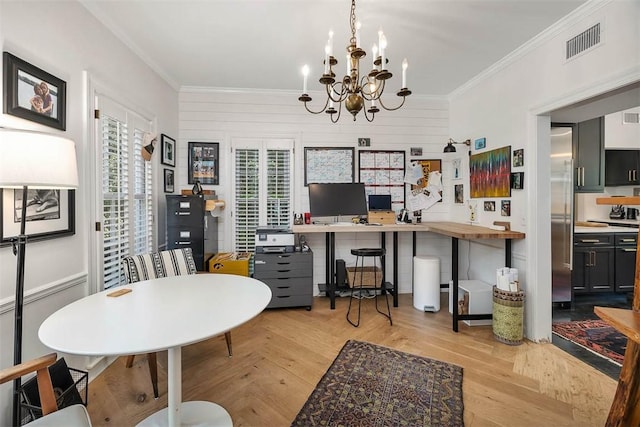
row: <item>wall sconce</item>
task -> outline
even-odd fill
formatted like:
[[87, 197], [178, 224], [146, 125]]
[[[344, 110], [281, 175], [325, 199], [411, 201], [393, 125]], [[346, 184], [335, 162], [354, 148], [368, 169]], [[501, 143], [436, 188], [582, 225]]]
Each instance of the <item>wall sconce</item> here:
[[227, 203], [223, 200], [206, 200], [205, 203], [205, 210], [210, 212], [211, 216], [213, 217], [217, 217], [221, 216], [222, 212], [221, 211], [225, 208], [226, 204]]
[[463, 144], [470, 147], [471, 141], [470, 139], [461, 142], [457, 142], [450, 138], [448, 142], [443, 151], [445, 153], [449, 153], [456, 152], [456, 149], [453, 144]]

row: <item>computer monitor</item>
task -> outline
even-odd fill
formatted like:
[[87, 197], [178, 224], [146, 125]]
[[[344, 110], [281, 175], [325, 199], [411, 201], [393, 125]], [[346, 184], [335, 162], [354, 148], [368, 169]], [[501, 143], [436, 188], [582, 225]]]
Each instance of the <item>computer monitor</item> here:
[[367, 215], [368, 211], [364, 185], [363, 183], [315, 183], [309, 185], [309, 196], [310, 212], [313, 217], [319, 217], [349, 215], [353, 216], [358, 215]]
[[392, 210], [392, 202], [391, 195], [376, 195], [372, 194], [368, 196], [368, 203], [370, 211], [388, 211]]

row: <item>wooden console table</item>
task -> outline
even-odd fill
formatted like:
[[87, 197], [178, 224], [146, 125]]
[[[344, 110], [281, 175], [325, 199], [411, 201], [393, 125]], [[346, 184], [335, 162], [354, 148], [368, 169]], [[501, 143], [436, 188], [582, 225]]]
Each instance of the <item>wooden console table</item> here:
[[[459, 274], [458, 247], [459, 239], [469, 240], [486, 239], [505, 239], [505, 266], [511, 267], [511, 240], [516, 239], [523, 239], [526, 234], [514, 231], [498, 231], [486, 227], [454, 222], [425, 222], [415, 224], [385, 224], [377, 226], [356, 224], [350, 225], [326, 225], [322, 224], [300, 225], [294, 225], [292, 231], [300, 234], [317, 233], [321, 232], [326, 234], [326, 274], [327, 294], [330, 299], [331, 309], [335, 309], [335, 233], [354, 232], [381, 232], [381, 245], [385, 248], [385, 232], [393, 232], [393, 279], [392, 290], [394, 308], [398, 306], [398, 232], [413, 232], [413, 256], [416, 256], [416, 232], [431, 232], [452, 237], [452, 283], [453, 301], [457, 301], [458, 297]], [[492, 313], [460, 315], [455, 308], [453, 314], [452, 327], [453, 331], [458, 332], [458, 322], [464, 320], [492, 319]], [[385, 279], [384, 262], [383, 264], [383, 282]]]
[[[602, 307], [595, 307], [594, 310], [596, 314], [627, 337], [628, 341], [617, 389], [606, 424], [607, 427], [613, 427], [640, 426], [640, 373], [638, 369], [640, 365], [640, 229], [638, 235], [638, 245], [636, 255], [634, 286], [634, 296], [631, 310]], [[640, 205], [640, 197], [605, 197], [596, 199], [596, 204], [611, 205]]]

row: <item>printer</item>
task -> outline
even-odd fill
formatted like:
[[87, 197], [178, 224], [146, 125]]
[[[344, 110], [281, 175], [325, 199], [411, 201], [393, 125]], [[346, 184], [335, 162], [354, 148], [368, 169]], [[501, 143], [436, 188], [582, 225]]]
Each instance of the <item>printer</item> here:
[[256, 253], [281, 253], [294, 252], [295, 242], [294, 234], [290, 228], [279, 226], [260, 226], [256, 229], [255, 242], [255, 249]]

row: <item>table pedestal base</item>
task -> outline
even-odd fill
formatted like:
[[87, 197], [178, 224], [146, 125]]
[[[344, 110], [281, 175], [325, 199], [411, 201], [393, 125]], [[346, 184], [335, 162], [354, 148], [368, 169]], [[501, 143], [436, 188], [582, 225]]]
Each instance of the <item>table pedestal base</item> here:
[[[188, 401], [181, 404], [180, 412], [181, 426], [217, 426], [232, 427], [233, 423], [229, 413], [221, 406], [211, 402], [201, 401]], [[145, 427], [168, 426], [168, 408], [164, 408], [148, 417], [136, 425], [139, 427]]]

